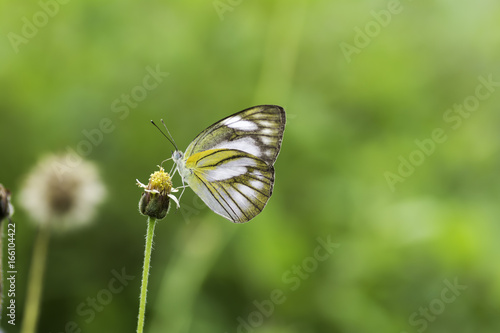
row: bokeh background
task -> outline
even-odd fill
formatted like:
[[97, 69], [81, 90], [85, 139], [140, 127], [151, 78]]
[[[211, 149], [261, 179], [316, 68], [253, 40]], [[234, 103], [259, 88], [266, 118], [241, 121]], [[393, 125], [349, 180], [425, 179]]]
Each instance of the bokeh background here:
[[[43, 1], [0, 1], [0, 79], [0, 182], [12, 190], [17, 228], [17, 326], [7, 325], [4, 311], [1, 325], [6, 332], [18, 332], [22, 317], [30, 259], [37, 228], [20, 206], [18, 194], [26, 175], [43, 155], [77, 149], [88, 131], [98, 128], [103, 118], [111, 119], [113, 129], [84, 157], [97, 165], [109, 195], [89, 227], [51, 237], [38, 332], [135, 332], [147, 220], [136, 211], [141, 191], [135, 184], [136, 178], [144, 182], [173, 149], [148, 121], [164, 118], [178, 145], [183, 148], [205, 127], [230, 114], [257, 104], [277, 104], [285, 107], [288, 117], [282, 150], [277, 162], [275, 191], [264, 212], [247, 224], [236, 226], [208, 210], [189, 188], [183, 196], [181, 211], [172, 210], [157, 226], [148, 294], [146, 332], [270, 332], [274, 333], [339, 332], [500, 332], [499, 200], [500, 80], [500, 3], [493, 0], [458, 2], [449, 0], [421, 1], [274, 0], [270, 1], [70, 1], [66, 3]], [[140, 90], [149, 68], [165, 73], [158, 85], [125, 112], [115, 101]], [[133, 277], [111, 300], [103, 298], [115, 270]], [[330, 254], [321, 249], [319, 239], [337, 244]], [[442, 129], [441, 142], [428, 143], [435, 129]], [[22, 27], [35, 18], [40, 26], [34, 32]], [[415, 140], [427, 142], [430, 153], [424, 156]], [[419, 164], [410, 169], [400, 165], [411, 158]], [[471, 111], [455, 112], [453, 107], [466, 103]], [[489, 95], [479, 100], [474, 97], [478, 91]], [[279, 293], [279, 304], [268, 305]], [[67, 328], [67, 322], [76, 322], [77, 328]], [[479, 78], [491, 82], [487, 89]]]

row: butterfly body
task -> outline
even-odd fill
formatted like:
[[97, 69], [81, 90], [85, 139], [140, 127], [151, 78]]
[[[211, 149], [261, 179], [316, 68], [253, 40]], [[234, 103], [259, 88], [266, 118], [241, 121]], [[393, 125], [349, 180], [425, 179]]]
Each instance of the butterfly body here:
[[274, 180], [274, 164], [280, 150], [286, 118], [284, 109], [278, 106], [270, 105], [261, 105], [238, 112], [215, 123], [199, 134], [188, 147], [185, 153], [177, 150], [172, 154], [172, 158], [181, 177], [205, 203], [216, 213], [235, 223], [242, 223], [250, 220], [262, 211], [271, 195], [273, 190]]

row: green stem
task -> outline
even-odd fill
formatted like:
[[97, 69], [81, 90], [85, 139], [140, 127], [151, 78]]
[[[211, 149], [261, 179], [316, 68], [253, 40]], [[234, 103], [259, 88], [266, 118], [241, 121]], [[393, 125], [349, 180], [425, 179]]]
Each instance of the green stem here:
[[50, 229], [48, 223], [42, 225], [39, 230], [38, 234], [36, 237], [31, 264], [25, 308], [25, 313], [21, 328], [21, 333], [35, 333], [39, 314], [39, 307], [43, 286], [43, 279], [45, 271], [45, 265], [47, 254], [50, 235]]
[[156, 219], [148, 218], [148, 223], [146, 239], [145, 250], [144, 264], [143, 269], [143, 274], [141, 286], [140, 301], [139, 313], [138, 320], [137, 333], [142, 333], [144, 328], [144, 321], [146, 305], [147, 288], [148, 282], [149, 273], [151, 256], [154, 231], [156, 223]]

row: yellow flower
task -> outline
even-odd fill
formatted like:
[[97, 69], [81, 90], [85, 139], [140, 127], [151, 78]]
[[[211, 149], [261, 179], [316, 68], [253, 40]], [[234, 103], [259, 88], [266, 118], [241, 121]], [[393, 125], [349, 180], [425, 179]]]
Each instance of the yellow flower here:
[[138, 186], [144, 189], [144, 191], [139, 202], [139, 209], [140, 213], [146, 216], [152, 217], [158, 220], [163, 219], [168, 212], [170, 199], [174, 200], [179, 208], [179, 203], [177, 199], [171, 192], [177, 192], [177, 189], [173, 188], [170, 176], [160, 166], [160, 170], [151, 174], [148, 185], [144, 185], [140, 181], [136, 180]]

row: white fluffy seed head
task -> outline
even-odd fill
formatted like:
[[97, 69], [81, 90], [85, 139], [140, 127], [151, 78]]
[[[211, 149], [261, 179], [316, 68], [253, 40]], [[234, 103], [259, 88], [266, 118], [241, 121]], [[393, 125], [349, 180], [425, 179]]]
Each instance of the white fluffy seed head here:
[[23, 186], [20, 192], [20, 204], [28, 213], [34, 222], [42, 224], [50, 223], [51, 227], [61, 230], [69, 229], [86, 224], [94, 217], [97, 205], [103, 201], [106, 191], [99, 178], [97, 167], [93, 163], [79, 159], [76, 163], [72, 155], [51, 155], [44, 158], [37, 164], [25, 179]]

